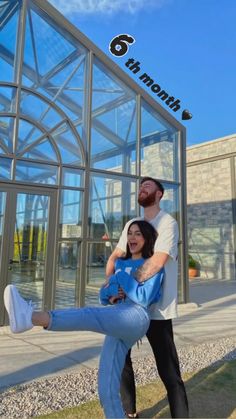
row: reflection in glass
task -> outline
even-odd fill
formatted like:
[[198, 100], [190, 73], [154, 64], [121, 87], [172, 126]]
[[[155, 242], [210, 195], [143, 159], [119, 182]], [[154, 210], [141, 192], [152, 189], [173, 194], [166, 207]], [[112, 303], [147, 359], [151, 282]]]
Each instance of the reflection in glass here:
[[81, 214], [82, 194], [80, 191], [74, 190], [63, 190], [61, 194], [61, 198], [60, 221], [60, 226], [61, 236], [64, 238], [75, 238], [81, 237]]
[[15, 118], [11, 117], [8, 117], [0, 116], [0, 146], [2, 150], [4, 150], [5, 154], [12, 153], [13, 149], [13, 138], [14, 126]]
[[15, 58], [17, 33], [19, 12], [18, 11], [18, 1], [12, 1], [4, 2], [0, 2], [0, 19], [1, 23], [0, 40], [0, 73], [2, 81], [7, 81], [14, 82], [15, 64], [16, 66]]
[[[86, 130], [84, 122], [85, 114], [84, 109], [85, 89], [88, 51], [69, 32], [58, 26], [32, 2], [29, 2], [29, 7], [27, 12], [23, 70], [23, 84], [30, 86], [49, 99], [53, 103], [59, 107], [73, 122], [85, 145]], [[44, 124], [49, 125], [53, 115], [48, 114], [42, 119]], [[54, 120], [54, 126], [56, 121]]]
[[81, 144], [78, 139], [76, 135], [72, 130], [69, 124], [65, 123], [66, 124], [61, 125], [52, 133], [52, 137], [53, 137], [61, 154], [61, 158], [63, 163], [68, 164], [73, 164], [80, 165], [84, 164], [82, 155]]
[[25, 153], [22, 153], [22, 157], [38, 160], [53, 162], [58, 161], [58, 158], [55, 150], [53, 145], [48, 138], [47, 138], [29, 147]]
[[58, 180], [58, 168], [54, 166], [46, 165], [38, 163], [25, 162], [21, 161], [17, 161], [16, 166], [16, 180], [22, 180], [28, 182], [38, 183], [43, 184], [57, 184]]
[[[61, 63], [77, 49], [67, 38], [66, 40], [55, 25], [53, 27], [47, 20], [46, 15], [43, 16], [41, 11], [34, 6], [34, 10], [28, 8], [28, 15], [26, 31], [26, 36], [25, 55], [24, 60], [26, 64], [31, 64], [33, 67], [33, 57], [36, 58], [35, 69], [37, 64], [39, 74], [42, 76], [49, 72]], [[35, 45], [37, 56], [34, 55], [31, 47]], [[31, 32], [31, 23], [34, 30]]]
[[12, 160], [7, 158], [4, 158], [0, 157], [0, 179], [7, 180], [11, 179], [11, 168]]
[[44, 135], [44, 132], [30, 122], [20, 118], [19, 123], [18, 130], [17, 147], [17, 151], [21, 153], [24, 149], [32, 144]]
[[53, 102], [58, 105], [73, 122], [81, 136], [84, 122], [84, 112], [83, 110], [84, 106], [85, 74], [85, 60], [85, 55], [83, 54], [77, 58], [70, 61], [63, 69], [63, 70], [55, 74], [50, 80], [51, 84], [50, 89], [48, 89], [48, 93], [51, 94]]
[[42, 304], [43, 286], [45, 275], [45, 264], [47, 248], [48, 224], [49, 196], [18, 193], [17, 196], [17, 202], [14, 237], [14, 248], [13, 259], [9, 261], [9, 268], [11, 271], [11, 282], [17, 285], [24, 297], [33, 299], [37, 308], [41, 308]]
[[16, 88], [14, 88], [6, 86], [0, 86], [0, 112], [15, 112], [15, 102], [16, 92]]
[[90, 243], [88, 246], [87, 272], [86, 292], [85, 301], [86, 305], [99, 305], [98, 292], [101, 286], [105, 281], [105, 271], [106, 263], [112, 251], [111, 245], [109, 241], [105, 241], [100, 243]]
[[0, 192], [0, 259], [1, 257], [2, 242], [3, 234], [3, 227], [4, 219], [5, 209], [6, 193], [1, 191]]
[[136, 116], [136, 101], [135, 94], [117, 78], [114, 74], [109, 71], [96, 59], [93, 71], [93, 87], [92, 110], [92, 125], [91, 164], [94, 168], [119, 172], [136, 174], [136, 139], [137, 135], [136, 130], [137, 121]]
[[45, 101], [40, 97], [32, 93], [22, 90], [21, 97], [20, 107], [21, 113], [40, 123], [43, 127], [47, 129], [51, 129], [62, 120], [62, 115], [53, 108], [52, 108], [50, 104]]
[[176, 220], [179, 220], [179, 186], [177, 185], [173, 185], [166, 183], [162, 182], [163, 185], [165, 189], [164, 195], [160, 202], [160, 208], [172, 215]]
[[73, 187], [78, 187], [78, 188], [83, 186], [83, 172], [79, 170], [76, 169], [64, 168], [62, 170], [62, 183], [64, 186]]
[[136, 190], [136, 182], [124, 177], [93, 176], [91, 179], [91, 192], [89, 216], [89, 237], [101, 240], [105, 233], [107, 234], [109, 239], [118, 239], [126, 221], [136, 215], [137, 215]]
[[143, 101], [141, 111], [141, 131], [142, 135], [141, 140], [141, 176], [150, 176], [158, 179], [173, 180], [178, 181], [178, 150], [177, 146], [178, 138], [178, 132], [174, 128], [161, 118], [159, 114]]
[[58, 308], [73, 307], [76, 305], [76, 297], [75, 288], [78, 281], [79, 275], [79, 263], [80, 243], [76, 242], [61, 242], [59, 245], [59, 257], [57, 269], [56, 291], [55, 300], [55, 308], [60, 309]]

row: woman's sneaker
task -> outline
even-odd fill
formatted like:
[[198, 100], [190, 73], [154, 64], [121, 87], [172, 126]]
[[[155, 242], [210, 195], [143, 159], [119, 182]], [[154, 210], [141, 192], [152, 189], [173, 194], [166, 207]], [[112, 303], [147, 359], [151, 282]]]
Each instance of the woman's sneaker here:
[[14, 285], [8, 285], [4, 291], [4, 301], [5, 307], [8, 313], [9, 318], [10, 328], [13, 333], [20, 333], [29, 330], [33, 327], [32, 320], [32, 316], [33, 310], [31, 302], [25, 301], [20, 295], [17, 289]]

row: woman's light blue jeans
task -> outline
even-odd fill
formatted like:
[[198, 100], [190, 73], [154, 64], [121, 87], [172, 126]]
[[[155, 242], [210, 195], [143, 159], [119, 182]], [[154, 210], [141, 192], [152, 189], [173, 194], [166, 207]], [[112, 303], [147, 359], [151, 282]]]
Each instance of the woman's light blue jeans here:
[[125, 416], [120, 397], [120, 386], [121, 376], [127, 352], [133, 345], [136, 341], [145, 335], [148, 329], [150, 321], [149, 316], [146, 309], [134, 303], [121, 303], [116, 305], [103, 307], [87, 307], [75, 309], [54, 310], [49, 312], [50, 316], [50, 322], [47, 330], [58, 331], [91, 331], [101, 333], [106, 336], [102, 350], [100, 359], [98, 381], [98, 390], [100, 401], [104, 411], [106, 418], [121, 418]]

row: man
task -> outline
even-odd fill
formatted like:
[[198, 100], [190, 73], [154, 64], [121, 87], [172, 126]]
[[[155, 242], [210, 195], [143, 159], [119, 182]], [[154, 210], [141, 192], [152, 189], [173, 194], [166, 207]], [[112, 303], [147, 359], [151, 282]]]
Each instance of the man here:
[[[151, 321], [149, 329], [147, 333], [147, 337], [153, 351], [159, 375], [165, 386], [167, 393], [172, 418], [188, 418], [188, 403], [184, 385], [181, 376], [178, 357], [173, 336], [172, 319], [177, 317], [177, 287], [178, 265], [177, 261], [178, 255], [178, 226], [176, 221], [167, 213], [160, 209], [160, 201], [164, 193], [164, 189], [161, 183], [150, 177], [144, 177], [141, 182], [138, 198], [139, 203], [144, 209], [144, 219], [149, 222], [156, 228], [158, 235], [155, 245], [154, 255], [145, 262], [136, 272], [136, 277], [140, 280], [145, 280], [165, 266], [165, 278], [163, 284], [162, 295], [158, 303], [151, 305], [149, 310]], [[128, 417], [137, 417], [136, 408], [136, 399], [133, 369], [129, 350], [122, 375], [121, 388], [121, 395], [125, 411], [127, 412]], [[106, 275], [109, 276], [114, 272], [114, 265], [117, 258], [123, 256], [126, 250], [127, 232], [129, 225], [134, 219], [126, 223], [116, 248], [113, 252], [108, 260], [106, 270]]]

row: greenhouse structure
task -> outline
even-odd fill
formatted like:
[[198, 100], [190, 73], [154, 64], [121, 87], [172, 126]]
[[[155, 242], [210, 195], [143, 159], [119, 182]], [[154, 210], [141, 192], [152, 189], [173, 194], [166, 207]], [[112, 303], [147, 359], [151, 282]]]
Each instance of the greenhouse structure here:
[[45, 0], [12, 0], [0, 2], [0, 300], [0, 325], [5, 324], [6, 320], [2, 302], [4, 286], [9, 283], [16, 284], [26, 298], [32, 299], [38, 308], [62, 308], [98, 304], [98, 289], [104, 281], [106, 261], [116, 245], [124, 224], [129, 219], [141, 213], [136, 199], [139, 183], [143, 176], [151, 176], [161, 181], [166, 189], [160, 205], [177, 219], [180, 231], [179, 250], [179, 303], [188, 302], [188, 288], [186, 258], [186, 190], [185, 129], [173, 116], [173, 111], [164, 109], [157, 101], [152, 92], [148, 93], [143, 89], [115, 63], [116, 58], [104, 53], [50, 4]]

